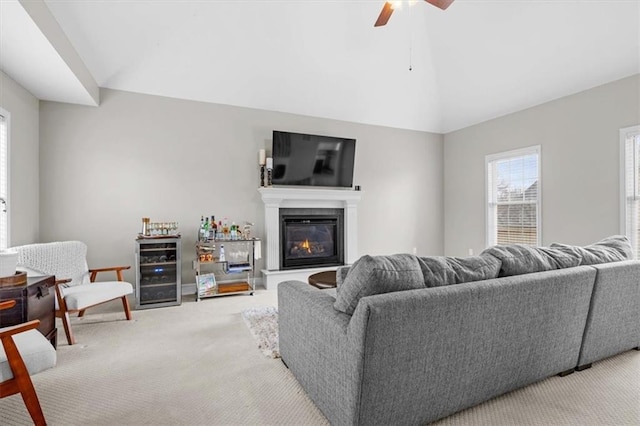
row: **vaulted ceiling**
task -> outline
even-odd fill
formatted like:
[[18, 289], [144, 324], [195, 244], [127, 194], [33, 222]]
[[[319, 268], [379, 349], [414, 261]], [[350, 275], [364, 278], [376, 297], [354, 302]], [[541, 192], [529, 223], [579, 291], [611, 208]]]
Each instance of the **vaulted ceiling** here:
[[[386, 27], [373, 27], [384, 1], [250, 0], [221, 1], [209, 0], [92, 0], [45, 0], [46, 4], [82, 63], [69, 59], [73, 54], [62, 54], [46, 31], [37, 51], [29, 43], [38, 38], [39, 18], [30, 26], [28, 0], [0, 0], [0, 68], [39, 98], [67, 102], [95, 104], [83, 66], [99, 87], [410, 129], [444, 133], [555, 99], [640, 72], [640, 1], [619, 0], [595, 1], [555, 0], [456, 0], [445, 12], [422, 1], [395, 11]], [[50, 64], [57, 54], [76, 77], [76, 81]]]

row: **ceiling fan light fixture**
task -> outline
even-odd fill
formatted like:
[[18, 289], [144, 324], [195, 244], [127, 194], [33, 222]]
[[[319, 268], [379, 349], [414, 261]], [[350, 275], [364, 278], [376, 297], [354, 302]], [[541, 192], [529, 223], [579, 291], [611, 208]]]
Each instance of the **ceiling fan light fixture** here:
[[[402, 0], [396, 0], [392, 1], [385, 1], [383, 8], [374, 25], [374, 27], [377, 27], [386, 25], [391, 15], [395, 9], [401, 9], [402, 5]], [[447, 9], [453, 2], [455, 0], [425, 0], [426, 2], [443, 10]], [[417, 0], [408, 0], [409, 7], [417, 2]]]
[[424, 0], [431, 4], [443, 10], [447, 9], [453, 2], [455, 0]]

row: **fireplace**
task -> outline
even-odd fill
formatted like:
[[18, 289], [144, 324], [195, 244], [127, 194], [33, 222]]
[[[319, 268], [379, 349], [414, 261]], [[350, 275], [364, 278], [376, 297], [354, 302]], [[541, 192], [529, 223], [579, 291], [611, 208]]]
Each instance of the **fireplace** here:
[[280, 270], [344, 265], [344, 214], [343, 209], [309, 208], [285, 208], [280, 210]]
[[[347, 265], [352, 264], [359, 258], [358, 245], [358, 205], [364, 191], [314, 188], [270, 187], [263, 187], [258, 189], [264, 204], [265, 220], [265, 240], [266, 245], [264, 267], [261, 271], [263, 275], [263, 284], [267, 290], [276, 289], [280, 282], [291, 280], [307, 281], [309, 275], [319, 271], [336, 269], [336, 265]], [[338, 240], [339, 260], [332, 265], [322, 266], [297, 266], [283, 269], [281, 239], [282, 215], [289, 216], [308, 215], [313, 217], [338, 214]]]

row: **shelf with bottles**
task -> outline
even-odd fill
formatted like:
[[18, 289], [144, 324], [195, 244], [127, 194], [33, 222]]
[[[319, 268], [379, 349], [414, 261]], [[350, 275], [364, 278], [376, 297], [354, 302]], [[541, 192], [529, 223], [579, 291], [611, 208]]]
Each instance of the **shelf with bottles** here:
[[140, 247], [140, 267], [156, 266], [171, 265], [175, 265], [177, 261], [177, 256], [178, 252], [176, 244], [172, 243], [156, 243], [152, 244], [145, 244]]
[[216, 221], [215, 216], [213, 215], [210, 217], [201, 216], [200, 226], [198, 232], [197, 241], [201, 242], [216, 241], [226, 241], [247, 240], [251, 240], [251, 234], [253, 223], [246, 222], [241, 226], [237, 225], [235, 221], [231, 221], [226, 217], [222, 220]]
[[154, 239], [175, 238], [180, 237], [180, 233], [178, 231], [178, 222], [151, 222], [149, 217], [142, 217], [142, 230], [138, 235], [138, 239]]

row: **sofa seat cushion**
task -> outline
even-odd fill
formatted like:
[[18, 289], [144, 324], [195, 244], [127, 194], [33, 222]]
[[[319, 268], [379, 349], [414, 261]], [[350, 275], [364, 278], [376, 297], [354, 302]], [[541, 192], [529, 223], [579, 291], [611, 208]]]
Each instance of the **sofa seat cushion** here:
[[[32, 375], [55, 366], [57, 360], [56, 355], [56, 351], [51, 344], [37, 329], [32, 329], [25, 332], [14, 335], [13, 339], [28, 370], [30, 375]], [[9, 366], [6, 354], [3, 345], [0, 343], [0, 383], [13, 378], [13, 374]]]
[[[130, 283], [122, 281], [109, 281], [107, 282], [94, 282], [88, 284], [63, 288], [63, 293], [68, 310], [80, 310], [111, 299], [115, 299], [133, 293], [133, 288]], [[58, 304], [56, 298], [56, 309], [58, 309]]]
[[337, 289], [334, 309], [352, 315], [359, 301], [363, 297], [378, 294], [404, 290], [424, 288], [425, 286], [422, 270], [416, 256], [405, 254], [398, 254], [386, 256], [375, 256], [365, 255], [358, 259], [349, 270], [347, 275]]
[[468, 258], [434, 256], [432, 257], [419, 257], [418, 261], [421, 267], [426, 288], [427, 287], [436, 287], [468, 282], [497, 278], [501, 267], [501, 263], [496, 257], [487, 255], [467, 257]]
[[629, 260], [633, 260], [633, 251], [629, 238], [623, 235], [615, 235], [604, 239], [596, 243], [582, 247], [556, 243], [551, 244], [551, 247], [557, 249], [580, 259], [580, 265], [591, 265]]
[[501, 266], [499, 277], [511, 276], [574, 267], [580, 265], [580, 258], [574, 254], [563, 251], [557, 248], [541, 247], [537, 247], [519, 244], [511, 245], [497, 245], [484, 250], [480, 255], [492, 255], [501, 261]]

